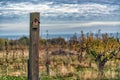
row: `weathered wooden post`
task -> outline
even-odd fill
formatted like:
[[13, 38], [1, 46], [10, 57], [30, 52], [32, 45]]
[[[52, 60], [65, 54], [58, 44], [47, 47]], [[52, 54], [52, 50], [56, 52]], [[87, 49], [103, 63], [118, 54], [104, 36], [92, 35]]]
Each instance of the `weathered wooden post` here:
[[50, 62], [48, 50], [48, 30], [46, 31], [47, 35], [46, 48], [46, 68], [47, 76], [49, 76], [50, 72], [49, 68]]
[[39, 22], [40, 24], [39, 19], [39, 13], [37, 12], [33, 13], [30, 13], [30, 40], [29, 49], [29, 53], [28, 68], [28, 80], [39, 80]]
[[8, 53], [9, 55], [8, 47], [8, 43], [9, 45], [8, 40], [6, 40], [5, 43], [6, 56], [5, 60], [6, 62], [6, 75], [8, 75], [8, 67], [9, 65], [8, 62], [9, 64], [8, 59]]

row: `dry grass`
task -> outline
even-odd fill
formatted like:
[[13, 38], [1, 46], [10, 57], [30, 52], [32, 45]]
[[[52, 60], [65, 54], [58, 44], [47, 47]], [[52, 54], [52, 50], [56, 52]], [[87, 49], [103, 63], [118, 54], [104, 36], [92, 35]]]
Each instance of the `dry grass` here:
[[[89, 66], [87, 62], [87, 58], [85, 61], [85, 62], [80, 63], [77, 58], [77, 55], [73, 55], [68, 58], [68, 57], [64, 55], [64, 56], [59, 55], [53, 56], [55, 55], [51, 55], [50, 58], [51, 63], [50, 66], [50, 75], [51, 77], [55, 77], [59, 75], [59, 76], [66, 77], [64, 76], [73, 77], [73, 79], [71, 80], [76, 80], [78, 78], [84, 80], [95, 79], [98, 77], [98, 72], [96, 71], [97, 69], [97, 67], [95, 63], [92, 63], [91, 66], [93, 68], [89, 68], [88, 66]], [[10, 64], [9, 62], [8, 70], [8, 75], [11, 76], [27, 76], [27, 64], [28, 54], [28, 50], [26, 50], [24, 51], [25, 65], [23, 70], [22, 65], [22, 56], [21, 51], [17, 51], [17, 56], [15, 62], [12, 61], [13, 54], [11, 50], [9, 53], [8, 57]], [[41, 76], [42, 75], [46, 75], [45, 58], [45, 50], [41, 50], [40, 53], [40, 57], [39, 55], [40, 62], [39, 67]], [[110, 78], [110, 76], [113, 78], [115, 78], [117, 74], [115, 71], [110, 72], [110, 70], [106, 70], [108, 71], [105, 71], [105, 76], [106, 78]], [[4, 62], [4, 63], [2, 66], [0, 63], [0, 67], [5, 66], [6, 62], [4, 61], [5, 59], [5, 52], [1, 52], [0, 53], [0, 62]], [[6, 72], [5, 67], [4, 69], [0, 69], [0, 74], [4, 75], [6, 74], [5, 70]], [[15, 65], [20, 66], [20, 68], [16, 68], [15, 70]], [[112, 66], [115, 66], [114, 62], [112, 62]], [[68, 64], [66, 64], [66, 63], [68, 59]], [[78, 67], [77, 69], [78, 65], [80, 65], [79, 68]], [[4, 53], [4, 57], [3, 58], [3, 53]], [[108, 65], [109, 65], [109, 63], [105, 64]], [[86, 68], [87, 66], [88, 68]]]

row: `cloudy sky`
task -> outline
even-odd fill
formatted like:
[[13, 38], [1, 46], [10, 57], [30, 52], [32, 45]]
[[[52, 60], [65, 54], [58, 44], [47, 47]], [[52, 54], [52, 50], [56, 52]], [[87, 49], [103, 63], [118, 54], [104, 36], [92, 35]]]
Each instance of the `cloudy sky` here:
[[29, 34], [29, 13], [32, 12], [40, 12], [40, 17], [41, 25], [40, 23], [41, 29], [40, 28], [41, 32], [43, 35], [47, 29], [51, 34], [56, 34], [62, 33], [60, 34], [69, 33], [76, 33], [74, 32], [80, 33], [81, 29], [82, 30], [85, 32], [97, 32], [98, 29], [101, 29], [101, 32], [106, 32], [113, 33], [120, 32], [120, 1], [118, 0], [0, 0], [0, 35], [13, 35], [20, 34], [24, 35], [25, 34]]

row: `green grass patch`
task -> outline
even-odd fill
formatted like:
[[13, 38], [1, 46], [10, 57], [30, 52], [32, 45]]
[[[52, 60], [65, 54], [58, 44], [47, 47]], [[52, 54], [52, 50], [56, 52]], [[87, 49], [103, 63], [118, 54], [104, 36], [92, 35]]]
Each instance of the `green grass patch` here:
[[1, 78], [0, 76], [0, 80], [27, 80], [27, 78], [26, 77], [18, 76], [2, 76]]

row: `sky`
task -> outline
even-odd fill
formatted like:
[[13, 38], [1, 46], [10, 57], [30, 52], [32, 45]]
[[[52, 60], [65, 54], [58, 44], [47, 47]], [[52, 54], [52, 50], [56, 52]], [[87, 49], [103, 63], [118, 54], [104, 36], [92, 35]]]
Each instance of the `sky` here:
[[85, 32], [91, 32], [96, 33], [100, 28], [102, 33], [113, 33], [120, 32], [120, 1], [118, 0], [0, 0], [0, 35], [22, 35], [29, 34], [29, 13], [34, 12], [40, 12], [40, 33], [44, 35], [47, 29], [51, 34], [61, 34], [78, 33], [82, 30]]

